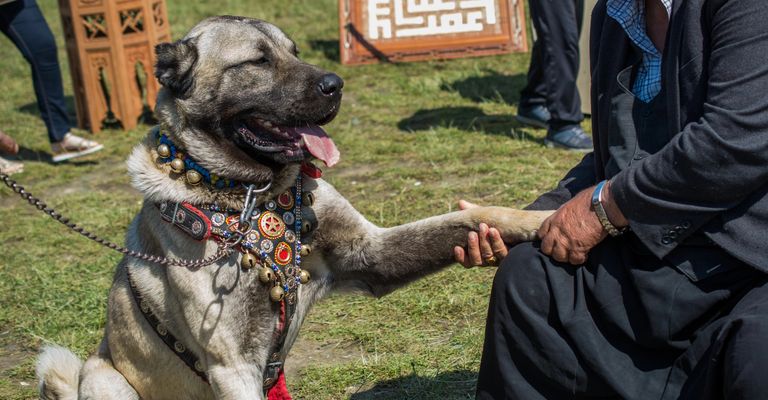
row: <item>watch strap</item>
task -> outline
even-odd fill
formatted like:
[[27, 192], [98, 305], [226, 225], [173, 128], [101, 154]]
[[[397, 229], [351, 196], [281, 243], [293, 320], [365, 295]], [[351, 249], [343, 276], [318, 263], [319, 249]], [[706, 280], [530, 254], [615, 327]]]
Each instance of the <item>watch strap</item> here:
[[592, 208], [603, 228], [607, 231], [609, 235], [614, 237], [623, 234], [626, 230], [626, 228], [618, 228], [610, 222], [602, 202], [602, 191], [607, 181], [603, 180], [596, 186], [592, 194], [591, 201]]

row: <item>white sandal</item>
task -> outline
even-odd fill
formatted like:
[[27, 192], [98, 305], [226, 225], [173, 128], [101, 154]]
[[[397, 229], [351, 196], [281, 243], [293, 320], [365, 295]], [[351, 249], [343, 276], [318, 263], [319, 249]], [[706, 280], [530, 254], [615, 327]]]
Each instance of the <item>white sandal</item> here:
[[80, 137], [67, 132], [62, 141], [51, 144], [53, 154], [52, 161], [56, 163], [78, 157], [84, 156], [98, 151], [103, 149], [103, 145], [97, 142]]
[[23, 172], [25, 166], [20, 162], [13, 161], [0, 157], [0, 172], [7, 175], [11, 175]]

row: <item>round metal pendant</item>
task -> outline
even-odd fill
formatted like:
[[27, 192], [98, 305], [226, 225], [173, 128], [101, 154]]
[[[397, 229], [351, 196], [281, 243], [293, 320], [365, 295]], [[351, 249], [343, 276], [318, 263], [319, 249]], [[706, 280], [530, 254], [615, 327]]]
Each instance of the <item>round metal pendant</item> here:
[[277, 203], [281, 208], [285, 209], [289, 209], [293, 208], [294, 204], [294, 199], [292, 194], [290, 191], [286, 191], [278, 196], [277, 199]]
[[261, 215], [258, 221], [258, 228], [262, 235], [270, 239], [275, 239], [281, 237], [285, 231], [286, 226], [282, 219], [278, 215], [268, 210]]
[[260, 246], [261, 250], [267, 253], [271, 252], [274, 246], [272, 242], [270, 240], [266, 239], [265, 239], [261, 241]]
[[214, 213], [211, 217], [211, 221], [214, 226], [220, 226], [224, 224], [226, 218], [224, 214], [220, 213]]
[[260, 237], [259, 233], [255, 230], [250, 230], [246, 235], [246, 240], [250, 242], [256, 243], [260, 238]]
[[285, 265], [289, 263], [292, 259], [292, 251], [290, 247], [287, 243], [283, 242], [279, 242], [276, 247], [274, 257], [277, 264], [281, 265]]
[[289, 211], [288, 211], [284, 213], [283, 213], [282, 217], [284, 222], [288, 225], [293, 225], [293, 224], [295, 221], [295, 217], [293, 213]]
[[296, 239], [296, 235], [295, 235], [294, 231], [290, 230], [286, 230], [284, 235], [284, 239], [289, 243], [294, 243]]

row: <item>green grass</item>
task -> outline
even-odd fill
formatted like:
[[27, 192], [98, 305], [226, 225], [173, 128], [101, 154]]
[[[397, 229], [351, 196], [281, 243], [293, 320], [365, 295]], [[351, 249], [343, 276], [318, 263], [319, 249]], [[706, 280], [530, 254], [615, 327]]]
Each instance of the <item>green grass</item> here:
[[[220, 13], [247, 15], [275, 22], [297, 41], [304, 59], [338, 73], [346, 80], [342, 113], [328, 128], [342, 153], [342, 162], [324, 176], [364, 214], [377, 224], [389, 226], [455, 209], [460, 197], [484, 204], [522, 206], [550, 187], [580, 156], [542, 147], [543, 131], [520, 127], [513, 119], [518, 93], [524, 83], [528, 56], [523, 54], [439, 62], [348, 67], [338, 64], [336, 4], [334, 0], [267, 0], [257, 1], [231, 0], [223, 2], [168, 2], [173, 33], [176, 39], [203, 17]], [[459, 399], [472, 398], [481, 351], [487, 300], [494, 271], [490, 269], [465, 270], [457, 265], [379, 300], [349, 295], [336, 295], [316, 306], [302, 330], [300, 342], [350, 355], [321, 363], [310, 363], [289, 380], [289, 387], [298, 399]], [[35, 353], [41, 344], [49, 342], [67, 346], [84, 358], [97, 346], [105, 320], [106, 294], [119, 256], [83, 239], [34, 210], [3, 188], [0, 195], [0, 399], [36, 399], [33, 366]], [[147, 126], [126, 132], [108, 131], [97, 136], [108, 149], [84, 160], [55, 166], [44, 160], [49, 149], [43, 125], [36, 110], [28, 66], [8, 40], [0, 39], [0, 88], [0, 127], [23, 145], [26, 172], [16, 176], [28, 189], [79, 223], [119, 243], [130, 220], [140, 205], [140, 196], [129, 187], [123, 159], [145, 133]], [[41, 6], [58, 40], [67, 97], [72, 97], [56, 1], [40, 0]]]

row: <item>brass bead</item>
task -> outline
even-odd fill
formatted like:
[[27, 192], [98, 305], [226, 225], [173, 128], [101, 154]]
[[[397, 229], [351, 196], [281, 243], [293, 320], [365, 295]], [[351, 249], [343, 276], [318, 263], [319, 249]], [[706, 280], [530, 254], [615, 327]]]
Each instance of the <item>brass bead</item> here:
[[312, 225], [309, 221], [305, 220], [303, 222], [302, 220], [301, 232], [302, 234], [306, 234], [312, 230]]
[[264, 267], [260, 269], [259, 274], [259, 278], [262, 283], [270, 283], [274, 281], [275, 277], [275, 275], [271, 269], [266, 267]]
[[277, 302], [282, 301], [284, 297], [285, 293], [282, 287], [280, 286], [274, 286], [270, 291], [270, 297], [272, 301]]
[[245, 270], [249, 270], [255, 267], [259, 264], [259, 260], [256, 256], [249, 252], [244, 254], [241, 260], [241, 267]]
[[159, 156], [163, 158], [167, 158], [171, 156], [171, 152], [170, 147], [166, 144], [161, 144], [157, 146], [157, 151]]
[[170, 163], [170, 166], [173, 172], [178, 173], [183, 173], [185, 169], [185, 165], [184, 161], [178, 158], [174, 158]]
[[201, 182], [203, 178], [201, 174], [195, 170], [189, 169], [186, 173], [186, 178], [188, 183], [192, 185], [197, 185]]
[[306, 244], [302, 244], [301, 247], [300, 254], [303, 258], [304, 257], [308, 256], [311, 252], [312, 251], [311, 246]]
[[312, 192], [304, 192], [302, 196], [302, 205], [307, 206], [312, 206], [314, 203], [314, 196]]
[[305, 270], [301, 270], [300, 275], [299, 273], [300, 281], [303, 284], [305, 284], [310, 281], [311, 277], [310, 273], [309, 272]]

